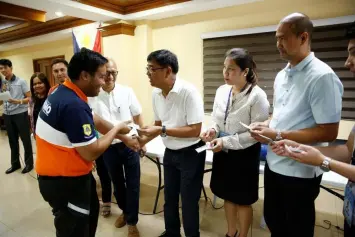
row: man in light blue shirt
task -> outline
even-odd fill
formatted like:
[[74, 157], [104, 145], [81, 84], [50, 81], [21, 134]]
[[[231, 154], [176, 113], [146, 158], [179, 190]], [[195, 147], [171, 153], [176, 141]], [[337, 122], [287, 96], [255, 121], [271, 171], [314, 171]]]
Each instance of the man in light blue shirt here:
[[31, 95], [30, 90], [26, 81], [14, 75], [12, 71], [12, 62], [7, 59], [0, 59], [0, 72], [5, 76], [5, 80], [2, 81], [2, 91], [9, 91], [12, 98], [4, 102], [4, 119], [11, 150], [11, 167], [6, 172], [7, 175], [21, 168], [20, 160], [19, 141], [20, 136], [24, 146], [25, 154], [25, 162], [26, 166], [21, 173], [29, 173], [33, 168], [33, 160], [32, 145], [30, 135], [30, 130], [28, 114], [28, 103]]
[[[261, 142], [266, 142], [258, 134], [266, 136], [275, 140], [288, 139], [302, 143], [319, 145], [323, 142], [328, 142], [336, 140], [341, 114], [343, 87], [338, 77], [328, 65], [318, 59], [310, 49], [313, 25], [308, 17], [299, 13], [294, 13], [281, 20], [276, 33], [277, 44], [281, 57], [288, 61], [288, 65], [278, 73], [274, 85], [274, 109], [272, 117], [263, 123], [253, 124], [251, 128], [255, 129], [254, 138]], [[264, 211], [265, 219], [273, 237], [297, 237], [314, 237], [315, 213], [314, 200], [318, 197], [322, 173], [320, 168], [299, 163], [289, 158], [277, 156], [269, 147], [267, 158], [267, 164], [265, 170], [265, 196]], [[297, 228], [293, 227], [297, 222]]]

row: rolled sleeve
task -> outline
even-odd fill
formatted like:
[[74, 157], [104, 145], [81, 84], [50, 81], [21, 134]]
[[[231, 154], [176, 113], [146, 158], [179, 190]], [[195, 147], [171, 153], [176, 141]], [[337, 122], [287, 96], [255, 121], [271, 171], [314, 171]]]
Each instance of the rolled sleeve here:
[[333, 73], [328, 73], [319, 78], [315, 84], [312, 92], [310, 98], [310, 102], [313, 115], [317, 124], [336, 123], [340, 121], [341, 117], [342, 108], [342, 104], [343, 86], [338, 77]]

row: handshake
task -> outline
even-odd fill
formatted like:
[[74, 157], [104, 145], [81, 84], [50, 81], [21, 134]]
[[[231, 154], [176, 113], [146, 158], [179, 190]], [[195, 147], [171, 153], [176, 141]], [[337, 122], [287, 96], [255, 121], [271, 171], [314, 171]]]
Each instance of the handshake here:
[[147, 126], [137, 129], [138, 134], [128, 135], [126, 134], [129, 134], [133, 128], [134, 127], [128, 125], [131, 124], [131, 121], [127, 121], [121, 123], [115, 126], [119, 126], [119, 131], [116, 138], [121, 140], [125, 145], [136, 152], [140, 152], [140, 156], [144, 156], [146, 152], [146, 149], [145, 144], [147, 143], [156, 137], [161, 134], [162, 128], [158, 126]]

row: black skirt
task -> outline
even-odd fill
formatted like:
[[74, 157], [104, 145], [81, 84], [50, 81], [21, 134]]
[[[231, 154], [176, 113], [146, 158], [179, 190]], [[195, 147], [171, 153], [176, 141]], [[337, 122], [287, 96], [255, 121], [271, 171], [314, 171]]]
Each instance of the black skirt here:
[[229, 150], [228, 153], [222, 151], [214, 154], [211, 181], [210, 187], [213, 193], [218, 197], [236, 204], [243, 205], [250, 205], [254, 203], [258, 200], [259, 178], [259, 166], [260, 162], [259, 158], [261, 149], [261, 143], [257, 143], [243, 150]]

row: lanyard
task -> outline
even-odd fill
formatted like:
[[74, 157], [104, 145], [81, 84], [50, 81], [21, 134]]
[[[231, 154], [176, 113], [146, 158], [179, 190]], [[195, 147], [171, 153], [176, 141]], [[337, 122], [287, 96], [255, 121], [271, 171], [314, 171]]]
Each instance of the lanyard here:
[[224, 123], [225, 126], [226, 124], [226, 120], [228, 115], [228, 111], [230, 102], [230, 99], [233, 87], [230, 89], [230, 91], [228, 97], [227, 104], [225, 112]]

